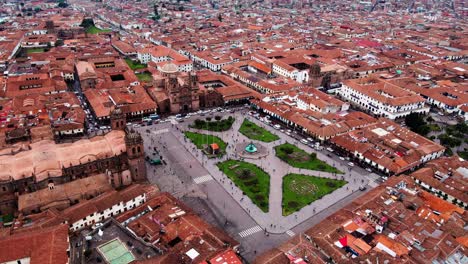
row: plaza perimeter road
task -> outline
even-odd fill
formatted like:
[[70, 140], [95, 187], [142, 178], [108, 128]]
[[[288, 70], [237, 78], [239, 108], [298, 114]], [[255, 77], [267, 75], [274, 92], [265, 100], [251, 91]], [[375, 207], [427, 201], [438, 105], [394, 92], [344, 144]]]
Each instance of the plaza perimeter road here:
[[[201, 200], [206, 204], [197, 204], [194, 210], [210, 222], [221, 228], [241, 242], [243, 250], [242, 255], [248, 260], [252, 260], [255, 255], [278, 245], [292, 236], [309, 228], [348, 203], [364, 192], [357, 191], [363, 180], [367, 183], [367, 172], [359, 168], [354, 168], [351, 172], [344, 162], [332, 159], [317, 151], [317, 157], [345, 172], [344, 179], [350, 183], [342, 188], [304, 208], [298, 212], [287, 217], [282, 217], [281, 202], [281, 182], [284, 175], [291, 172], [324, 177], [337, 178], [332, 174], [292, 168], [282, 161], [276, 158], [271, 147], [287, 142], [293, 143], [309, 152], [314, 152], [313, 150], [282, 133], [265, 126], [268, 129], [277, 134], [281, 139], [272, 143], [260, 143], [270, 149], [270, 154], [263, 160], [245, 160], [259, 165], [271, 175], [270, 200], [270, 209], [269, 213], [264, 213], [245, 196], [241, 192], [215, 165], [221, 159], [207, 159], [180, 131], [188, 129], [188, 125], [197, 117], [193, 117], [182, 123], [173, 122], [138, 128], [142, 135], [145, 142], [145, 151], [151, 158], [156, 147], [157, 152], [162, 155], [167, 165], [157, 166], [147, 165], [149, 181], [158, 185], [162, 191], [170, 192], [179, 198]], [[232, 139], [251, 141], [236, 131], [244, 119], [245, 113], [225, 114], [232, 115], [237, 119], [232, 129], [227, 132], [219, 133], [203, 131], [203, 133], [216, 135], [231, 143], [226, 156], [222, 160], [235, 157]], [[262, 127], [264, 125], [257, 120], [248, 118]]]

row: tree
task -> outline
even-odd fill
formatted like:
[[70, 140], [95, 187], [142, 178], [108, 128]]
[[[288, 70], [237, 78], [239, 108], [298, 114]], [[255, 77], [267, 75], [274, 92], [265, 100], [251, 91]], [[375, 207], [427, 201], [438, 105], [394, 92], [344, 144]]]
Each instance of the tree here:
[[247, 169], [243, 169], [241, 172], [242, 179], [243, 177], [244, 179], [249, 177], [250, 175], [250, 171]]
[[206, 119], [209, 123], [212, 119], [211, 117], [206, 117]]
[[220, 121], [222, 117], [218, 115], [216, 117], [215, 115], [215, 120], [218, 121]]
[[205, 122], [203, 120], [197, 119], [193, 121], [195, 122], [194, 123], [195, 127], [201, 127], [203, 126]]
[[423, 115], [418, 113], [411, 113], [405, 117], [405, 123], [408, 128], [412, 131], [419, 134], [424, 136], [428, 134], [430, 132], [430, 128], [425, 121]]
[[438, 136], [439, 139], [441, 144], [445, 146], [451, 147], [451, 148], [460, 146], [462, 142], [460, 139], [453, 137], [447, 134], [443, 134]]
[[58, 7], [60, 8], [64, 8], [68, 7], [68, 3], [65, 2], [65, 0], [59, 0], [58, 3]]
[[313, 153], [309, 153], [311, 154], [309, 155], [311, 160], [315, 160], [316, 158], [316, 153], [312, 152]]
[[282, 149], [284, 152], [285, 153], [289, 155], [293, 153], [294, 152], [293, 148], [292, 148], [288, 146], [284, 146]]
[[91, 18], [85, 18], [81, 21], [83, 22], [80, 24], [81, 27], [86, 28], [90, 27], [95, 25], [93, 19]]
[[155, 3], [153, 6], [154, 14], [155, 17], [159, 17], [158, 7]]

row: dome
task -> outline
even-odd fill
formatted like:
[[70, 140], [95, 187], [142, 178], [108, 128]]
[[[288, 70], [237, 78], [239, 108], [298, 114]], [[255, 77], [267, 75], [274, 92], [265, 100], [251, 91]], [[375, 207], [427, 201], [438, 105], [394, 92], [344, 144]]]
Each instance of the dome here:
[[173, 63], [170, 62], [161, 67], [161, 71], [165, 73], [174, 73], [178, 72], [178, 67]]

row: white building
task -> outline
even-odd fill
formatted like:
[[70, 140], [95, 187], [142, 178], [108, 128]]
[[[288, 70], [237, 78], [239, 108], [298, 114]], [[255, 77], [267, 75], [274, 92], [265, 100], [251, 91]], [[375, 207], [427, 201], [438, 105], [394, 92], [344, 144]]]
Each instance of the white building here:
[[193, 64], [191, 60], [187, 57], [170, 48], [163, 46], [155, 46], [155, 47], [140, 49], [137, 53], [137, 57], [140, 62], [144, 64], [148, 64], [150, 62], [159, 63], [169, 61], [173, 63], [178, 66], [178, 70], [181, 72], [189, 72], [193, 70]]
[[428, 113], [430, 108], [425, 105], [425, 99], [413, 92], [402, 89], [398, 86], [382, 80], [370, 77], [371, 78], [367, 78], [348, 80], [344, 81], [343, 86], [338, 90], [338, 94], [345, 100], [350, 102], [352, 104], [379, 117], [386, 117], [390, 119], [402, 118], [412, 113]]
[[300, 83], [308, 82], [309, 78], [309, 76], [308, 69], [303, 70], [299, 70], [294, 67], [287, 64], [283, 62], [277, 60], [273, 62], [273, 72], [277, 74], [294, 80]]
[[337, 99], [314, 88], [310, 88], [308, 89], [304, 89], [297, 97], [296, 101], [298, 109], [305, 110], [310, 110], [323, 113], [334, 113], [343, 111], [347, 111], [349, 108], [349, 104], [341, 101]]
[[71, 232], [76, 231], [95, 224], [141, 205], [146, 202], [147, 197], [141, 185], [133, 185], [119, 192], [114, 191], [106, 193], [91, 200], [86, 201], [82, 203], [66, 209], [63, 212], [63, 218], [67, 219]]
[[192, 55], [191, 57], [193, 61], [199, 64], [204, 67], [209, 69], [214, 72], [221, 71], [224, 66], [235, 62], [239, 60], [234, 59], [230, 59], [220, 58], [215, 56], [211, 57], [211, 56], [205, 53], [200, 54], [202, 55]]

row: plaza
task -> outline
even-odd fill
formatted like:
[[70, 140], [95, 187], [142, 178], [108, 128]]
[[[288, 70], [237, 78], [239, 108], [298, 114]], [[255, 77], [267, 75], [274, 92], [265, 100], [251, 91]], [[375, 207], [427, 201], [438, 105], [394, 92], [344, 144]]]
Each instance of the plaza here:
[[[292, 166], [276, 156], [275, 147], [287, 143], [291, 144], [307, 153], [315, 153], [317, 152], [291, 138], [282, 138], [280, 132], [250, 116], [245, 117], [237, 112], [235, 116], [235, 121], [229, 130], [222, 132], [207, 131], [190, 128], [190, 120], [177, 124], [179, 129], [176, 135], [181, 142], [186, 143], [185, 139], [180, 131], [189, 131], [208, 134], [216, 136], [227, 143], [226, 154], [222, 157], [214, 159], [207, 158], [200, 150], [194, 149], [192, 144], [184, 144], [186, 148], [210, 173], [213, 178], [221, 184], [224, 188], [255, 221], [264, 230], [271, 233], [283, 233], [310, 217], [319, 211], [330, 206], [338, 200], [347, 196], [352, 192], [358, 190], [360, 186], [367, 183], [368, 179], [363, 175], [351, 173], [348, 167], [341, 168], [342, 174], [334, 168], [337, 164], [329, 164], [323, 162], [326, 171], [305, 169]], [[235, 150], [235, 143], [257, 142], [270, 151], [263, 157], [250, 159], [243, 156], [243, 160], [260, 168], [268, 174], [270, 178], [268, 205], [269, 210], [266, 212], [257, 206], [233, 180], [219, 169], [218, 164], [229, 160], [237, 160], [241, 158]], [[345, 185], [333, 192], [324, 196], [294, 213], [284, 216], [282, 205], [282, 193], [283, 177], [291, 173], [348, 181]], [[246, 124], [245, 119], [268, 131], [269, 138], [268, 142], [254, 140], [239, 132], [240, 127]], [[316, 153], [319, 162], [323, 158], [321, 153]], [[262, 138], [256, 133], [255, 138]], [[270, 134], [274, 135], [272, 140]]]
[[[177, 122], [175, 119], [148, 127], [139, 128], [145, 141], [145, 151], [149, 153], [155, 150], [163, 156], [166, 166], [147, 166], [150, 182], [156, 183], [164, 191], [170, 192], [184, 201], [202, 201], [204, 205], [198, 205], [194, 202], [195, 210], [197, 206], [201, 208], [199, 212], [203, 217], [213, 219], [212, 223], [221, 227], [251, 249], [245, 254], [248, 258], [253, 256], [257, 250], [261, 251], [279, 243], [319, 221], [348, 203], [352, 199], [362, 194], [358, 187], [373, 184], [378, 175], [371, 175], [363, 169], [358, 167], [349, 168], [345, 162], [302, 144], [297, 140], [247, 115], [245, 109], [230, 113], [215, 113], [225, 119], [232, 115], [236, 119], [229, 130], [220, 132], [191, 128], [195, 120], [207, 118], [200, 116], [187, 117], [183, 122]], [[321, 195], [310, 203], [301, 202], [297, 209], [292, 212], [283, 209], [283, 178], [290, 174], [296, 174], [346, 182], [331, 192]], [[231, 160], [240, 160], [256, 166], [266, 173], [269, 177], [268, 197], [262, 202], [267, 202], [267, 210], [263, 210], [234, 181], [219, 168], [219, 164]], [[322, 171], [327, 169], [312, 170], [293, 167], [276, 156], [275, 147], [286, 144], [291, 144], [314, 157], [339, 173]], [[216, 137], [227, 144], [224, 155], [213, 157], [208, 156], [185, 136], [186, 132], [197, 133]], [[279, 138], [270, 142], [266, 142], [250, 139], [238, 131], [245, 118]], [[247, 158], [245, 148], [251, 143], [261, 150], [261, 155], [253, 153]], [[265, 239], [264, 245], [256, 243], [257, 239]]]

